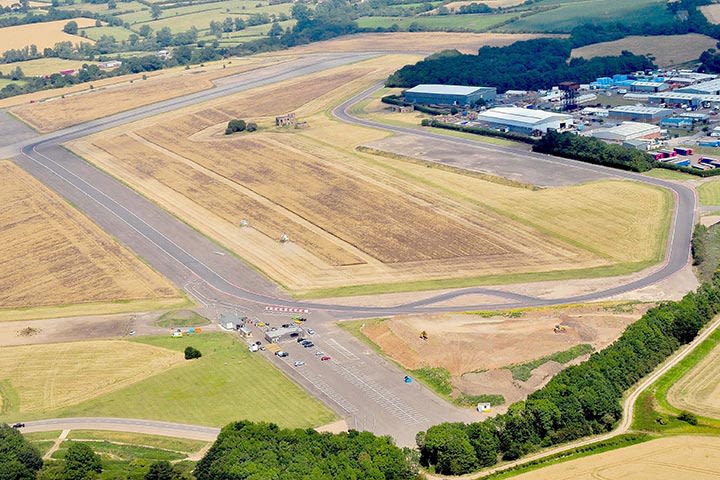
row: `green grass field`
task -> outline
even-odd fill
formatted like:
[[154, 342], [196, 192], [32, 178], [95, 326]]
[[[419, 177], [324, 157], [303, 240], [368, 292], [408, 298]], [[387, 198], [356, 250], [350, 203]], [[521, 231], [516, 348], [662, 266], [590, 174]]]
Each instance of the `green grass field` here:
[[677, 171], [670, 170], [662, 168], [655, 168], [647, 172], [643, 173], [643, 175], [654, 178], [662, 179], [667, 180], [672, 180], [687, 181], [698, 180], [699, 177], [694, 176], [689, 174]]
[[111, 36], [115, 38], [115, 40], [119, 42], [128, 40], [129, 36], [134, 32], [123, 27], [117, 26], [114, 27], [106, 26], [104, 27], [93, 27], [81, 29], [81, 32], [84, 32], [87, 38], [94, 40], [99, 40], [103, 36]]
[[701, 184], [698, 188], [698, 192], [701, 204], [708, 206], [720, 206], [720, 179], [713, 179]]
[[567, 350], [558, 352], [532, 361], [507, 367], [511, 372], [514, 379], [522, 381], [526, 381], [530, 379], [534, 370], [539, 367], [550, 361], [554, 361], [558, 363], [565, 364], [579, 357], [593, 352], [593, 347], [589, 344], [580, 344], [574, 346]]
[[388, 28], [395, 24], [399, 26], [401, 30], [407, 30], [411, 24], [415, 23], [427, 29], [437, 31], [464, 31], [481, 32], [486, 31], [495, 26], [516, 16], [516, 14], [478, 15], [469, 15], [426, 16], [406, 17], [383, 17], [379, 16], [371, 17], [360, 17], [357, 22], [361, 28], [378, 28], [376, 27]]
[[[187, 457], [185, 454], [161, 449], [144, 447], [133, 445], [122, 445], [104, 441], [94, 441], [90, 442], [81, 442], [90, 445], [93, 450], [102, 457], [109, 458], [116, 460], [129, 461], [140, 459], [155, 461], [165, 460], [170, 461], [181, 460]], [[69, 441], [64, 441], [56, 451], [52, 455], [52, 459], [63, 459], [70, 445], [73, 441]]]
[[[203, 441], [169, 437], [157, 435], [152, 435], [123, 432], [92, 430], [73, 430], [68, 434], [67, 438], [71, 440], [82, 440], [103, 441], [112, 443], [127, 444], [142, 446], [190, 454], [199, 451], [208, 443]], [[56, 432], [55, 436], [50, 438], [57, 438], [61, 432]]]
[[141, 381], [122, 389], [52, 413], [53, 417], [103, 416], [153, 419], [203, 425], [222, 426], [234, 420], [271, 421], [283, 427], [311, 427], [331, 422], [336, 417], [332, 412], [288, 379], [257, 353], [250, 353], [244, 344], [225, 334], [203, 334], [190, 337], [140, 337], [133, 341], [181, 351], [189, 344], [203, 352], [202, 358]]
[[541, 12], [522, 18], [499, 29], [503, 31], [514, 32], [534, 32], [565, 33], [580, 24], [588, 22], [599, 23], [606, 23], [631, 19], [641, 19], [645, 22], [652, 23], [659, 23], [672, 20], [672, 16], [665, 7], [665, 0], [635, 0], [631, 1], [619, 0], [548, 0], [533, 4], [533, 7], [553, 6], [558, 5], [554, 9]]
[[163, 314], [155, 323], [156, 326], [169, 328], [178, 327], [194, 327], [207, 325], [211, 323], [208, 319], [190, 310], [175, 310]]

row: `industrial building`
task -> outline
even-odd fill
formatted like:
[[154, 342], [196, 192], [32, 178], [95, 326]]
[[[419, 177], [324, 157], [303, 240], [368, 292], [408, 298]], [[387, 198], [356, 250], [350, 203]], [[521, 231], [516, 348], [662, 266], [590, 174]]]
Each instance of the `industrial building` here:
[[661, 133], [660, 127], [652, 124], [632, 122], [624, 122], [614, 127], [594, 130], [592, 136], [607, 142], [622, 144], [629, 140], [644, 139], [655, 139], [660, 137]]
[[660, 126], [667, 128], [681, 129], [685, 129], [689, 130], [693, 128], [693, 123], [692, 119], [687, 118], [675, 117], [669, 117], [664, 119], [660, 122]]
[[573, 117], [569, 115], [538, 110], [515, 107], [498, 107], [479, 113], [475, 121], [486, 124], [492, 128], [506, 129], [510, 131], [531, 135], [536, 132], [545, 133], [549, 130], [560, 130], [568, 128], [573, 124]]
[[673, 114], [672, 109], [653, 107], [648, 107], [629, 105], [615, 107], [609, 110], [609, 117], [622, 120], [649, 122], [657, 122]]
[[641, 92], [654, 93], [661, 92], [665, 90], [669, 89], [669, 85], [663, 82], [643, 81], [634, 81], [630, 86], [631, 91], [636, 92]]
[[296, 325], [291, 325], [287, 327], [278, 328], [274, 330], [270, 330], [265, 332], [264, 336], [267, 341], [271, 343], [277, 343], [283, 341], [289, 340], [302, 334], [303, 333], [303, 329]]
[[652, 104], [665, 104], [668, 106], [680, 106], [684, 105], [688, 106], [706, 106], [708, 107], [720, 105], [720, 95], [712, 95], [692, 93], [678, 93], [677, 90], [673, 92], [661, 93], [648, 95], [648, 101]]
[[451, 85], [421, 84], [405, 91], [403, 95], [406, 101], [411, 103], [445, 105], [473, 105], [482, 100], [488, 103], [494, 101], [497, 95], [497, 91], [495, 87], [483, 87]]
[[710, 81], [699, 83], [695, 85], [690, 86], [677, 89], [675, 92], [684, 93], [698, 94], [705, 95], [720, 95], [720, 79], [716, 79]]

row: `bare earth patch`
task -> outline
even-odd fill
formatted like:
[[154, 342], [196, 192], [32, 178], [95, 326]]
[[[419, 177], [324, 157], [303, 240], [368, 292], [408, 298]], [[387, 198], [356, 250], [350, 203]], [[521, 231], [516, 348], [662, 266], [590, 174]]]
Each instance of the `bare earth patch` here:
[[720, 24], [720, 4], [712, 4], [710, 5], [706, 5], [699, 7], [700, 11], [704, 14], [708, 21], [713, 24]]
[[[518, 319], [505, 315], [490, 316], [466, 314], [403, 315], [379, 322], [368, 322], [360, 331], [381, 348], [384, 353], [411, 371], [425, 366], [446, 368], [452, 376], [454, 385], [461, 391], [471, 394], [503, 394], [508, 402], [519, 400], [540, 387], [564, 367], [556, 362], [550, 361], [535, 369], [531, 378], [525, 382], [513, 380], [511, 373], [502, 367], [529, 362], [581, 344], [590, 344], [598, 351], [616, 339], [628, 325], [641, 316], [648, 306], [625, 306], [619, 309], [608, 306], [589, 305], [554, 309], [538, 309], [523, 311]], [[555, 325], [561, 325], [565, 333], [554, 333]], [[427, 332], [427, 341], [420, 338], [421, 332]]]
[[708, 36], [692, 33], [684, 35], [654, 36], [630, 36], [619, 40], [588, 45], [572, 51], [571, 56], [575, 57], [592, 58], [598, 56], [611, 56], [620, 55], [622, 51], [626, 50], [638, 55], [650, 54], [656, 59], [655, 63], [662, 67], [675, 65], [695, 60], [707, 49], [715, 48], [716, 40]]
[[720, 475], [720, 437], [684, 436], [663, 438], [547, 467], [514, 477], [519, 480], [592, 480], [596, 479], [611, 480], [637, 479], [642, 480], [672, 480], [690, 478], [694, 480], [704, 480], [717, 479]]

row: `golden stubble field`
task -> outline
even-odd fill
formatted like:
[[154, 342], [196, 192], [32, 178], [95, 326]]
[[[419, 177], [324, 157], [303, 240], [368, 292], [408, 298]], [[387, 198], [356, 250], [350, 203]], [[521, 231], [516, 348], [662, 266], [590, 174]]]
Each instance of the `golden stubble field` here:
[[252, 70], [260, 65], [267, 66], [282, 62], [284, 58], [266, 59], [251, 57], [247, 59], [236, 60], [225, 68], [210, 67], [186, 70], [177, 69], [144, 79], [139, 74], [128, 81], [118, 84], [100, 85], [95, 88], [78, 92], [72, 95], [59, 96], [35, 103], [26, 102], [10, 109], [12, 113], [39, 132], [45, 133], [104, 117], [127, 110], [211, 88], [215, 79]]
[[[385, 132], [342, 124], [330, 118], [328, 111], [345, 98], [373, 84], [418, 56], [389, 55], [264, 87], [107, 131], [70, 144], [73, 150], [129, 184], [193, 226], [228, 247], [287, 288], [297, 293], [363, 284], [395, 283], [599, 267], [627, 261], [656, 261], [663, 225], [662, 209], [670, 205], [666, 193], [631, 182], [607, 182], [542, 192], [507, 186], [456, 173], [357, 152], [356, 146], [385, 137]], [[232, 117], [258, 122], [261, 131], [227, 136], [221, 132]], [[274, 128], [274, 116], [293, 111], [310, 125], [306, 130]], [[292, 241], [283, 245], [278, 240], [286, 232]], [[627, 243], [618, 248], [617, 232]], [[241, 220], [248, 220], [250, 227], [240, 228]], [[597, 233], [596, 245], [586, 244]], [[568, 201], [592, 198], [592, 203]]]
[[83, 342], [48, 344], [40, 346], [27, 346], [5, 347], [0, 350], [0, 391], [1, 403], [0, 413], [26, 413], [39, 414], [77, 403], [124, 387], [181, 364], [184, 360], [180, 352], [139, 343], [120, 341], [87, 341]]
[[694, 367], [669, 389], [667, 398], [672, 405], [678, 408], [688, 410], [707, 417], [720, 419], [720, 346], [716, 346], [703, 360]]
[[[65, 41], [69, 41], [74, 44], [85, 43], [93, 43], [95, 41], [78, 36], [68, 34], [62, 31], [64, 26], [69, 20], [54, 21], [15, 26], [0, 28], [0, 53], [12, 49], [20, 49], [33, 44], [41, 51], [45, 48], [52, 47], [57, 43]], [[71, 20], [75, 20], [80, 28], [95, 25], [95, 20], [87, 18], [76, 18]]]
[[717, 41], [709, 36], [693, 33], [682, 35], [658, 36], [630, 36], [619, 40], [588, 45], [578, 49], [574, 49], [571, 54], [573, 58], [577, 57], [590, 58], [598, 56], [611, 56], [620, 55], [622, 51], [626, 50], [638, 55], [651, 54], [655, 59], [655, 63], [662, 67], [672, 66], [691, 61], [697, 60], [705, 50], [714, 49]]
[[513, 477], [518, 480], [600, 480], [671, 480], [682, 479], [707, 480], [720, 478], [720, 438], [700, 436], [674, 436], [659, 439], [550, 466]]
[[699, 7], [700, 11], [704, 14], [708, 21], [713, 24], [720, 24], [720, 4], [712, 4], [710, 5], [706, 5]]
[[160, 305], [178, 302], [179, 294], [169, 282], [112, 239], [97, 226], [29, 175], [10, 162], [2, 161], [0, 165], [0, 177], [3, 187], [0, 191], [0, 313], [0, 319], [9, 320], [28, 316], [27, 308], [52, 307], [76, 304], [91, 304], [95, 312], [113, 311], [114, 307], [105, 307], [103, 303], [136, 300], [156, 302]]

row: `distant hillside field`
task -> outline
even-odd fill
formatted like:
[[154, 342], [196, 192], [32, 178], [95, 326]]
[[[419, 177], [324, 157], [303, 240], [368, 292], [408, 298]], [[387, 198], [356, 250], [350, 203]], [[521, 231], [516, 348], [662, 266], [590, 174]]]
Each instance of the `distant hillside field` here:
[[622, 51], [626, 50], [638, 55], [651, 54], [654, 58], [657, 65], [663, 67], [675, 65], [691, 61], [697, 60], [703, 51], [708, 49], [715, 48], [716, 40], [708, 36], [692, 33], [684, 35], [662, 36], [631, 36], [619, 40], [589, 45], [573, 50], [571, 56], [576, 57], [591, 58], [599, 56], [611, 56], [620, 55]]
[[[4, 52], [11, 49], [19, 49], [34, 44], [41, 50], [47, 47], [53, 47], [57, 42], [69, 41], [74, 44], [83, 43], [94, 43], [94, 41], [74, 35], [70, 35], [63, 32], [63, 27], [69, 20], [55, 21], [0, 28], [0, 51]], [[95, 20], [86, 18], [76, 18], [74, 19], [81, 28], [95, 25]]]
[[699, 8], [700, 10], [705, 16], [710, 23], [716, 24], [720, 24], [720, 4], [713, 4], [711, 5], [706, 5]]

